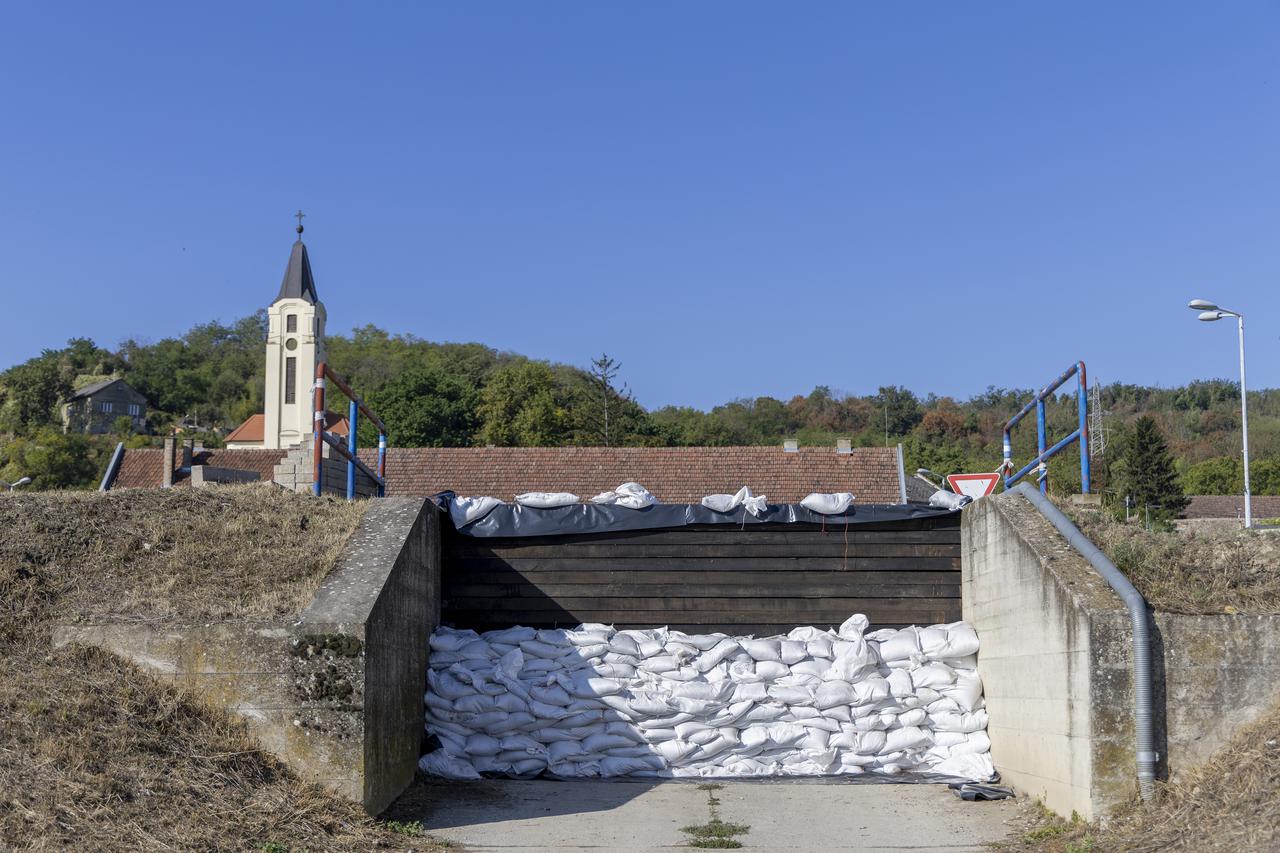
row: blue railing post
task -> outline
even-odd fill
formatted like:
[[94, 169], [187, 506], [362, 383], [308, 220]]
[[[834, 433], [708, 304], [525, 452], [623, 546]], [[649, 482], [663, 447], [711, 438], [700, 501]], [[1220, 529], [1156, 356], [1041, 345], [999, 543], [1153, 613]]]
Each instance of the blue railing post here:
[[[1079, 361], [1042, 390], [1004, 425], [1002, 438], [1006, 489], [1010, 488], [1033, 470], [1039, 470], [1039, 483], [1042, 494], [1047, 492], [1047, 464], [1048, 460], [1074, 442], [1078, 445], [1081, 455], [1082, 493], [1090, 493], [1090, 473], [1088, 453], [1087, 406], [1087, 387], [1084, 361]], [[1058, 388], [1069, 380], [1073, 375], [1078, 377], [1078, 403], [1080, 426], [1066, 437], [1049, 447], [1047, 436], [1046, 400]], [[1013, 474], [1011, 430], [1034, 409], [1036, 413], [1037, 425], [1037, 457]]]
[[354, 460], [357, 453], [358, 406], [356, 401], [352, 400], [349, 404], [349, 412], [348, 416], [349, 424], [348, 449], [350, 456], [347, 463], [347, 484], [346, 488], [348, 500], [353, 500], [356, 495], [356, 466]]
[[1090, 449], [1090, 440], [1088, 428], [1087, 397], [1087, 384], [1085, 367], [1084, 363], [1080, 361], [1077, 395], [1080, 440], [1081, 489], [1083, 494], [1089, 494], [1091, 486], [1090, 479], [1091, 470]]
[[1047, 448], [1046, 421], [1046, 408], [1044, 399], [1042, 397], [1037, 400], [1036, 406], [1037, 422], [1037, 454], [1040, 461], [1038, 481], [1042, 495], [1047, 493], [1047, 465], [1043, 458]]

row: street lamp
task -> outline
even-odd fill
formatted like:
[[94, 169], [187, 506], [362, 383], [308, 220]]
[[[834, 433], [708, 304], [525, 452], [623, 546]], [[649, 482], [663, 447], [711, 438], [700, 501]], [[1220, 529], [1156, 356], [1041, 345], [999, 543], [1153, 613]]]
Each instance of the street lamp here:
[[1248, 430], [1247, 413], [1247, 395], [1245, 374], [1244, 318], [1242, 314], [1221, 307], [1205, 300], [1196, 299], [1187, 304], [1190, 309], [1199, 311], [1198, 319], [1207, 322], [1213, 322], [1228, 316], [1236, 317], [1238, 322], [1241, 392], [1243, 461], [1244, 471], [1244, 496], [1245, 528], [1252, 528], [1251, 499], [1249, 469]]
[[5, 488], [11, 492], [16, 488], [29, 484], [32, 480], [29, 476], [25, 476], [12, 483], [6, 481], [0, 480], [0, 488]]

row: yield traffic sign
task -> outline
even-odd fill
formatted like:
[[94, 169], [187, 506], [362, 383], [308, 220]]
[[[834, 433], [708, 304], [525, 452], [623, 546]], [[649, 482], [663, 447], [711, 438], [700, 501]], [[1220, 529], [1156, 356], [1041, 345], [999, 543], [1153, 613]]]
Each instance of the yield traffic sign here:
[[947, 480], [953, 491], [959, 494], [968, 496], [975, 499], [989, 495], [994, 492], [1000, 477], [1000, 471], [991, 473], [953, 474], [947, 476]]

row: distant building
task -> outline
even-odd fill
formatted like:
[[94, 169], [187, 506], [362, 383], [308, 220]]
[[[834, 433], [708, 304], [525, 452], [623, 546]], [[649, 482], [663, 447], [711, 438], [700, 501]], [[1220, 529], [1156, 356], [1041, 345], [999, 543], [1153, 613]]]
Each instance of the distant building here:
[[[279, 293], [268, 309], [268, 329], [266, 351], [265, 412], [251, 416], [227, 436], [227, 447], [233, 449], [285, 449], [296, 446], [313, 435], [312, 390], [317, 365], [326, 359], [324, 340], [326, 312], [318, 297], [306, 247], [301, 238], [303, 226], [297, 226], [298, 238], [293, 245]], [[330, 415], [330, 425], [339, 417]]]
[[129, 417], [134, 432], [142, 432], [146, 430], [147, 399], [122, 379], [114, 378], [99, 381], [81, 389], [62, 405], [63, 429], [68, 433], [103, 434], [111, 432], [118, 418]]
[[[905, 476], [896, 448], [851, 448], [846, 441], [835, 447], [586, 447], [388, 448], [386, 458], [386, 495], [422, 497], [451, 489], [462, 495], [490, 495], [507, 501], [525, 491], [570, 491], [586, 498], [637, 480], [665, 503], [698, 503], [704, 495], [735, 492], [745, 485], [774, 503], [796, 503], [812, 492], [853, 492], [859, 504], [889, 504], [927, 500], [933, 489]], [[266, 344], [265, 412], [252, 415], [225, 437], [226, 448], [210, 449], [168, 441], [165, 448], [126, 449], [109, 488], [157, 488], [198, 486], [210, 482], [272, 481], [287, 488], [309, 488], [314, 459], [307, 447], [313, 432], [313, 386], [317, 364], [325, 359], [325, 309], [319, 299], [300, 225], [280, 289], [268, 309], [269, 326]], [[341, 437], [349, 433], [349, 423], [340, 413], [325, 412], [325, 431]], [[359, 458], [372, 468], [376, 464], [377, 448], [360, 449]]]

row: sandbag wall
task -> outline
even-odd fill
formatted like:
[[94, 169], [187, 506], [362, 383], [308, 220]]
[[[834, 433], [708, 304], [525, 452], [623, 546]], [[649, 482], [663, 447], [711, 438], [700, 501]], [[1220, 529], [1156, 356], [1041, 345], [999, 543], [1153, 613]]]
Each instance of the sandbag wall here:
[[949, 623], [961, 619], [959, 516], [945, 516], [847, 527], [842, 524], [697, 525], [676, 529], [582, 535], [515, 538], [478, 538], [458, 534], [446, 521], [442, 555], [442, 622], [457, 627], [484, 631], [520, 625], [538, 628], [571, 627], [584, 623], [603, 623], [622, 628], [665, 626], [694, 633], [780, 635], [799, 625], [839, 625], [852, 613], [866, 614], [875, 628]]
[[979, 639], [966, 623], [867, 633], [867, 618], [854, 614], [835, 631], [801, 626], [782, 637], [764, 638], [693, 635], [661, 628], [617, 631], [607, 625], [584, 625], [572, 631], [516, 627], [484, 633], [440, 628], [432, 636], [425, 728], [439, 747], [421, 757], [420, 768], [427, 773], [457, 779], [478, 779], [483, 772], [530, 778], [546, 773], [563, 777], [750, 777], [914, 774], [958, 780], [986, 780], [993, 774], [980, 681], [975, 668]]

